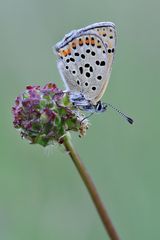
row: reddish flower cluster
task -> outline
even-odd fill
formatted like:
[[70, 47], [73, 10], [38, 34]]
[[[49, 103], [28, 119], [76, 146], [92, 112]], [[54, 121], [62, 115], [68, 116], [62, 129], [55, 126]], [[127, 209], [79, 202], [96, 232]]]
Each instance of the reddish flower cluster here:
[[37, 143], [43, 146], [46, 146], [53, 143], [55, 140], [62, 144], [64, 135], [68, 131], [77, 131], [80, 135], [84, 135], [88, 126], [88, 121], [82, 121], [83, 117], [79, 112], [72, 104], [69, 99], [68, 94], [58, 89], [56, 85], [52, 83], [49, 83], [43, 87], [37, 86], [27, 86], [25, 91], [21, 95], [16, 98], [15, 103], [12, 109], [13, 115], [14, 120], [13, 121], [14, 127], [20, 130], [22, 137], [26, 138], [32, 143]]

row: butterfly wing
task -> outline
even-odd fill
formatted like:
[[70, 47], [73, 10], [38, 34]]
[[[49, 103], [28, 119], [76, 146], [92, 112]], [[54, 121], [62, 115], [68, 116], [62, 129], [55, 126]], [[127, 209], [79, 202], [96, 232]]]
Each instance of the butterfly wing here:
[[[82, 94], [86, 100], [90, 100], [92, 104], [96, 104], [100, 100], [102, 96], [105, 91], [108, 84], [110, 72], [114, 54], [115, 40], [115, 33], [114, 28], [111, 24], [105, 23], [94, 24], [80, 30], [74, 31], [70, 34], [66, 35], [64, 39], [56, 45], [56, 50], [59, 57], [58, 63], [58, 67], [63, 80], [68, 90], [72, 92], [72, 94]], [[112, 35], [110, 34], [112, 29]], [[109, 37], [112, 36], [112, 38]]]

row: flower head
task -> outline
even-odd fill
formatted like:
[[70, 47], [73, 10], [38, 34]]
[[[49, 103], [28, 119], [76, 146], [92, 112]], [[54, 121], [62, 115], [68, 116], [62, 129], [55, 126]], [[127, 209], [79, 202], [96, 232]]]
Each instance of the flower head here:
[[45, 146], [52, 144], [55, 140], [59, 143], [63, 143], [63, 136], [69, 131], [74, 131], [79, 132], [80, 136], [84, 135], [88, 126], [88, 121], [86, 120], [82, 121], [84, 117], [78, 109], [73, 106], [69, 99], [68, 93], [64, 93], [62, 90], [58, 89], [56, 85], [52, 83], [47, 83], [44, 87], [36, 86], [27, 86], [25, 91], [16, 98], [14, 106], [12, 107], [13, 117], [13, 123], [14, 127], [20, 130], [22, 137], [28, 139], [31, 143], [35, 144], [36, 143]]

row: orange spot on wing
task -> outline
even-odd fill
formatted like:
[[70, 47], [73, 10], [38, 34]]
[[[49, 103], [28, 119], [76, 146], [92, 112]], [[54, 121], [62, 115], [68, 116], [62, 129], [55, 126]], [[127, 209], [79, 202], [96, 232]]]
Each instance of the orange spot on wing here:
[[89, 44], [90, 43], [90, 39], [88, 38], [86, 39], [85, 40], [85, 44]]
[[71, 54], [71, 49], [69, 47], [68, 49], [64, 49], [59, 51], [59, 53], [58, 53], [60, 57], [66, 57], [66, 56]]
[[72, 48], [76, 48], [76, 41], [75, 41], [73, 42], [72, 43]]
[[67, 50], [63, 50], [63, 56], [65, 56], [66, 58], [67, 54]]
[[94, 45], [95, 45], [95, 40], [91, 40], [91, 44]]
[[59, 52], [59, 56], [64, 57], [68, 56], [67, 55], [67, 50], [60, 50]]
[[68, 49], [68, 55], [72, 54], [71, 53], [71, 49], [69, 47]]
[[81, 39], [79, 39], [79, 44], [80, 46], [83, 45], [83, 40]]
[[66, 56], [70, 54], [70, 49], [66, 49], [64, 53], [65, 57]]

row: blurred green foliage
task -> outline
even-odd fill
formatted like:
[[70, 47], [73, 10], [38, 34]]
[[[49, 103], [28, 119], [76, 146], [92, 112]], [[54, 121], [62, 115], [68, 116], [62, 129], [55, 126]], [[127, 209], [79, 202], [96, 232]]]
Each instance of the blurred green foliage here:
[[159, 124], [160, 117], [159, 106], [159, 96], [160, 83], [159, 79], [160, 33], [159, 27], [160, 17], [159, 12], [160, 4], [158, 0], [149, 1], [141, 0], [108, 1], [104, 0], [94, 1], [76, 1], [70, 0], [66, 1], [18, 0], [0, 0], [0, 100], [1, 113], [0, 127], [1, 131], [0, 152], [0, 240], [11, 240], [74, 239], [78, 240], [83, 239], [91, 240], [106, 239], [106, 234], [86, 190], [71, 161], [63, 149], [56, 146], [45, 150], [39, 146], [33, 146], [22, 140], [12, 125], [11, 107], [16, 96], [29, 84], [38, 84], [43, 85], [49, 81], [54, 81], [60, 88], [64, 87], [56, 67], [56, 56], [52, 54], [52, 46], [71, 30], [79, 28], [95, 22], [104, 21], [113, 21], [117, 27], [118, 41], [116, 55], [109, 86], [103, 100], [111, 103], [130, 115], [135, 119], [135, 125], [131, 126], [121, 119], [117, 114], [110, 110], [104, 114], [94, 115], [90, 120], [92, 124], [85, 138], [79, 139], [77, 135], [73, 135], [73, 141], [76, 147], [92, 176], [107, 207], [113, 221], [123, 239], [138, 240], [160, 239], [159, 222], [159, 204], [160, 200], [159, 183], [159, 172], [160, 166], [159, 155], [159, 135], [160, 131]]

